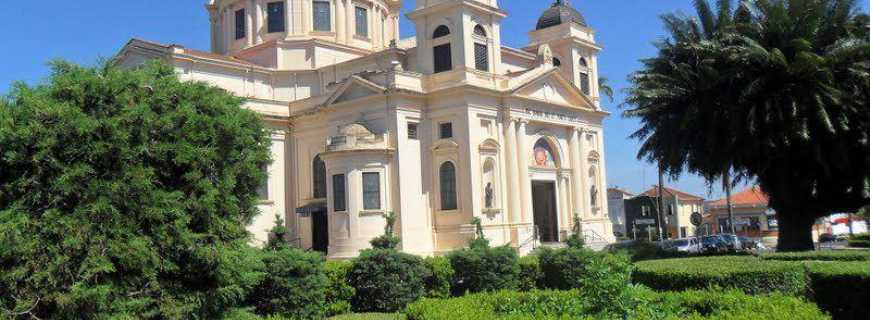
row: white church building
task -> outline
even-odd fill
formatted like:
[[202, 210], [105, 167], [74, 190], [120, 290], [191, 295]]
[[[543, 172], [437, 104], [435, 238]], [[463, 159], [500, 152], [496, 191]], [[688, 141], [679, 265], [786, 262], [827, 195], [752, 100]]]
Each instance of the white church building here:
[[512, 48], [501, 44], [501, 26], [507, 15], [494, 0], [417, 0], [414, 10], [405, 14], [416, 27], [416, 36], [401, 39], [399, 31], [402, 0], [212, 0], [206, 5], [211, 21], [211, 52], [132, 39], [115, 58], [121, 66], [132, 67], [150, 59], [161, 59], [174, 66], [183, 80], [208, 82], [245, 99], [245, 107], [260, 114], [272, 131], [272, 164], [267, 168], [269, 177], [261, 192], [260, 215], [249, 227], [256, 241], [265, 241], [277, 215], [283, 216], [299, 247], [326, 252], [329, 258], [348, 258], [369, 247], [369, 240], [383, 233], [386, 213], [393, 212], [398, 217], [395, 227], [402, 251], [422, 255], [437, 255], [465, 246], [474, 233], [473, 218], [480, 218], [486, 235], [494, 245], [509, 244], [524, 253], [539, 245], [563, 241], [573, 232], [575, 216], [588, 243], [606, 244], [614, 239], [607, 203], [603, 119], [610, 114], [601, 108], [598, 86], [598, 51], [593, 30], [568, 2], [558, 0], [542, 14], [525, 48]]

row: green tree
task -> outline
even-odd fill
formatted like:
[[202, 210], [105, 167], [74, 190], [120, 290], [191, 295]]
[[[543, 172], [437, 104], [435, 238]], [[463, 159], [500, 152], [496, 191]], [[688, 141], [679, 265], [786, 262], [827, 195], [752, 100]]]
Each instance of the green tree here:
[[632, 136], [643, 141], [639, 157], [662, 165], [669, 174], [675, 177], [686, 171], [702, 175], [711, 182], [721, 178], [730, 168], [737, 178], [755, 179], [770, 197], [770, 206], [777, 211], [780, 228], [779, 249], [785, 251], [809, 250], [813, 248], [810, 229], [816, 219], [837, 212], [850, 212], [870, 202], [870, 111], [867, 106], [870, 81], [870, 46], [867, 35], [867, 17], [858, 11], [855, 0], [771, 0], [741, 1], [735, 11], [731, 1], [720, 0], [715, 11], [703, 0], [696, 0], [697, 18], [666, 14], [662, 19], [670, 33], [670, 38], [658, 43], [658, 56], [643, 61], [644, 67], [631, 77], [632, 85], [626, 102], [634, 107], [626, 112], [627, 116], [640, 118], [642, 125]]
[[122, 70], [108, 64], [91, 69], [64, 62], [53, 62], [53, 73], [44, 84], [32, 87], [17, 83], [8, 98], [0, 102], [0, 313], [0, 318], [80, 319], [85, 318], [119, 318], [218, 319], [238, 305], [261, 277], [257, 255], [247, 244], [249, 235], [244, 228], [256, 214], [257, 187], [265, 177], [260, 168], [269, 163], [268, 135], [258, 115], [240, 108], [242, 100], [204, 83], [180, 82], [172, 67], [155, 62], [133, 70]]

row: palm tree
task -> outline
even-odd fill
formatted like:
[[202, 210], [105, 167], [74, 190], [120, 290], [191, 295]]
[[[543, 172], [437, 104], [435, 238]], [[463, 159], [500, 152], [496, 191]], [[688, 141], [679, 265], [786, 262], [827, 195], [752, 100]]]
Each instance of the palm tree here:
[[605, 96], [612, 102], [613, 102], [614, 98], [614, 89], [610, 86], [608, 77], [599, 77], [599, 92]]
[[658, 44], [658, 56], [643, 61], [644, 67], [632, 76], [627, 102], [634, 107], [624, 115], [641, 119], [643, 126], [632, 135], [644, 142], [638, 156], [661, 164], [670, 175], [677, 176], [685, 170], [701, 175], [710, 181], [723, 177], [730, 167], [737, 178], [755, 178], [770, 198], [770, 206], [777, 211], [780, 225], [779, 249], [785, 251], [812, 250], [811, 226], [817, 218], [836, 212], [848, 212], [870, 203], [870, 92], [870, 48], [867, 35], [867, 17], [857, 11], [855, 0], [769, 0], [741, 1], [735, 11], [731, 9], [732, 1], [718, 0], [716, 15], [705, 0], [695, 0], [697, 18], [666, 14], [662, 19], [672, 36]]

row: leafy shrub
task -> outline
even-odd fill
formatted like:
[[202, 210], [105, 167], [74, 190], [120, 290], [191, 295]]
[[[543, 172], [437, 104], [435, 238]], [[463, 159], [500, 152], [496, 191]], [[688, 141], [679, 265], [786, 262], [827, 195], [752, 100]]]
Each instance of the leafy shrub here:
[[325, 272], [329, 280], [330, 285], [326, 295], [326, 310], [325, 315], [330, 316], [348, 313], [351, 311], [351, 300], [355, 293], [355, 289], [347, 283], [347, 279], [348, 273], [353, 264], [349, 261], [327, 261], [325, 264]]
[[655, 243], [643, 240], [634, 241], [611, 245], [606, 250], [613, 253], [620, 253], [628, 255], [632, 261], [640, 261], [657, 259], [670, 258], [674, 257], [675, 253], [668, 252]]
[[870, 260], [870, 251], [840, 250], [842, 251], [820, 251], [798, 252], [786, 252], [765, 254], [758, 256], [762, 259], [767, 260], [796, 261], [866, 261]]
[[632, 265], [628, 256], [623, 254], [598, 253], [588, 249], [572, 247], [557, 249], [544, 248], [538, 251], [540, 266], [543, 275], [542, 284], [544, 288], [562, 290], [579, 289], [584, 292], [591, 293], [590, 298], [595, 300], [595, 305], [601, 307], [609, 307], [617, 305], [612, 301], [618, 301], [631, 280]]
[[248, 232], [244, 228], [256, 216], [257, 187], [266, 176], [259, 169], [269, 163], [269, 138], [259, 115], [241, 108], [242, 99], [201, 82], [180, 82], [173, 67], [154, 62], [130, 71], [108, 66], [87, 68], [56, 61], [51, 77], [36, 88], [18, 84], [7, 99], [0, 99], [0, 286], [0, 310], [29, 311], [33, 318], [51, 319], [114, 318], [131, 316], [146, 318], [219, 318], [240, 304], [256, 281], [256, 256], [246, 254]]
[[453, 251], [447, 256], [455, 273], [451, 286], [451, 291], [454, 296], [464, 295], [468, 292], [495, 291], [506, 289], [511, 290], [517, 289], [519, 285], [520, 266], [518, 256], [514, 249], [507, 246], [491, 248], [486, 245]]
[[518, 290], [522, 291], [529, 291], [540, 287], [543, 276], [538, 258], [530, 255], [530, 256], [521, 257], [519, 260], [520, 269]]
[[616, 311], [600, 311], [590, 294], [580, 290], [564, 291], [498, 292], [482, 293], [449, 299], [424, 299], [409, 306], [406, 310], [409, 320], [479, 320], [502, 319], [521, 320], [532, 319], [730, 319], [765, 320], [828, 319], [815, 305], [805, 302], [798, 298], [780, 294], [756, 296], [749, 296], [739, 292], [697, 291], [658, 293], [640, 287], [629, 287], [623, 301], [612, 302], [629, 307]]
[[426, 297], [433, 298], [446, 298], [450, 296], [450, 283], [454, 275], [454, 271], [449, 260], [445, 257], [430, 257], [423, 259], [430, 272], [425, 282], [426, 292]]
[[806, 292], [807, 282], [804, 269], [800, 264], [784, 261], [766, 261], [749, 256], [741, 257], [719, 257], [689, 258], [643, 261], [636, 264], [636, 269], [633, 275], [634, 283], [642, 284], [657, 290], [678, 291], [692, 289], [704, 289], [715, 287], [738, 289], [750, 294], [780, 292], [796, 295], [800, 295]]
[[263, 258], [263, 267], [261, 271], [265, 273], [265, 277], [253, 291], [248, 301], [254, 306], [257, 313], [261, 315], [267, 315], [278, 314], [297, 319], [309, 319], [322, 318], [327, 311], [326, 298], [330, 283], [324, 268], [324, 257], [319, 253], [307, 252], [286, 247], [282, 247], [272, 250], [264, 250], [262, 254]]
[[816, 262], [807, 264], [809, 272], [811, 291], [811, 298], [824, 310], [832, 314], [835, 319], [865, 319], [870, 313], [870, 262]]
[[424, 279], [430, 276], [429, 271], [422, 259], [416, 256], [387, 249], [371, 249], [362, 251], [359, 257], [354, 260], [347, 276], [348, 282], [355, 290], [355, 294], [351, 301], [354, 310], [369, 312], [392, 312], [402, 309], [408, 304], [422, 297], [426, 293]]
[[864, 248], [870, 248], [870, 233], [866, 233], [864, 234], [860, 234], [851, 236], [848, 241], [849, 245], [849, 246], [853, 247]]

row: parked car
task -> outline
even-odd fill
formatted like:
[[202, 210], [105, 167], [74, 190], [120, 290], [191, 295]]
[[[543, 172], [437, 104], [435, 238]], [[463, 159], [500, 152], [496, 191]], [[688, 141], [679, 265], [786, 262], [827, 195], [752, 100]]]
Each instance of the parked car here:
[[833, 242], [837, 241], [837, 237], [832, 234], [828, 233], [824, 233], [819, 236], [819, 241], [820, 243]]
[[675, 239], [670, 242], [669, 251], [677, 252], [682, 253], [696, 254], [702, 251], [701, 247], [701, 243], [699, 239], [692, 237], [694, 238]]
[[730, 251], [734, 252], [742, 250], [743, 248], [739, 239], [736, 235], [728, 234], [721, 234], [717, 236], [719, 237], [726, 243], [726, 247], [728, 251]]
[[701, 239], [701, 246], [702, 252], [707, 253], [718, 253], [727, 251], [727, 243], [725, 243], [723, 239], [719, 237], [714, 235], [715, 236], [706, 236]]

